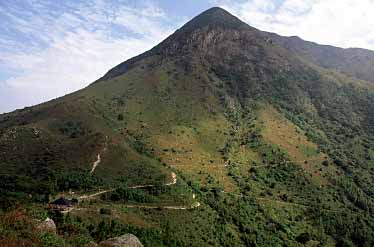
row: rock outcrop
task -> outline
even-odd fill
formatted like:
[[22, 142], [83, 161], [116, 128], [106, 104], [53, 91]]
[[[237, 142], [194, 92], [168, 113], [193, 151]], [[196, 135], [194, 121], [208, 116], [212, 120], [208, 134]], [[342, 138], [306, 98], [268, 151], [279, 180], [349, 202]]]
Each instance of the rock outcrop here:
[[92, 242], [89, 243], [84, 246], [85, 247], [98, 247], [98, 244], [92, 241]]
[[46, 219], [38, 224], [37, 223], [36, 229], [41, 232], [48, 232], [56, 234], [57, 228], [55, 223], [52, 219], [48, 218], [46, 218]]
[[99, 247], [143, 247], [143, 246], [139, 240], [135, 235], [131, 234], [124, 234], [124, 235], [117, 237], [113, 238], [100, 242]]

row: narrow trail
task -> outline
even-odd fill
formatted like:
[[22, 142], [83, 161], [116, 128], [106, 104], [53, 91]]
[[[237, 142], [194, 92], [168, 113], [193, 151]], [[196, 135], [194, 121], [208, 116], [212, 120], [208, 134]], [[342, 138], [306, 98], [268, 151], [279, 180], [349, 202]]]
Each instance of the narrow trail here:
[[235, 196], [239, 197], [243, 197], [243, 194], [239, 194], [231, 192], [222, 191], [221, 193], [223, 193]]
[[[251, 166], [251, 168], [271, 167], [275, 167], [287, 164], [294, 163], [301, 163], [313, 161], [319, 160], [323, 160], [325, 158], [319, 157], [314, 157], [316, 158], [312, 158], [303, 160], [294, 160], [286, 161], [285, 159], [284, 163], [280, 163], [272, 165], [266, 164], [265, 165]], [[230, 166], [230, 165], [225, 163], [225, 164], [221, 165], [223, 164], [216, 165], [218, 164], [210, 164], [206, 166], [208, 167], [215, 167], [219, 168], [226, 167], [226, 168]], [[172, 165], [172, 166], [177, 168], [180, 167], [194, 167], [198, 165], [194, 164], [187, 164], [183, 165], [180, 164], [176, 165]]]
[[[154, 209], [161, 210], [159, 209], [174, 210], [191, 210], [199, 207], [202, 205], [198, 202], [195, 202], [189, 206], [160, 206], [142, 205], [138, 205], [132, 204], [122, 205], [123, 207], [128, 208], [148, 209]], [[86, 211], [90, 210], [92, 211], [94, 210], [87, 208], [73, 208], [69, 211], [75, 210], [76, 211]], [[95, 210], [93, 211], [98, 211], [99, 210]], [[115, 209], [114, 209], [115, 211], [117, 210]]]
[[142, 205], [138, 205], [132, 204], [124, 205], [124, 207], [129, 208], [136, 208], [153, 209], [161, 209], [178, 210], [187, 210], [197, 208], [201, 206], [200, 202], [196, 202], [189, 206], [160, 206]]
[[[83, 195], [77, 198], [82, 200], [92, 198], [100, 195], [103, 194], [115, 191], [115, 189], [113, 188], [111, 189], [109, 189], [101, 191], [88, 195]], [[168, 186], [175, 185], [177, 182], [177, 177], [175, 173], [173, 171], [171, 174], [172, 179], [171, 182], [163, 184], [165, 185], [163, 186]], [[150, 185], [140, 185], [130, 186], [127, 188], [131, 189], [146, 188], [152, 187], [154, 187], [157, 185], [148, 184]]]
[[[134, 204], [124, 205], [122, 206], [129, 208], [134, 208], [155, 209], [160, 209], [181, 210], [185, 210], [197, 208], [201, 206], [200, 202], [195, 202], [190, 206], [163, 206], [143, 205], [138, 205]], [[115, 191], [115, 189], [110, 189], [101, 191], [88, 195], [83, 195], [79, 197], [78, 198], [78, 199], [83, 200], [90, 199], [103, 194], [108, 193]], [[177, 182], [177, 177], [176, 175], [173, 171], [171, 174], [172, 181], [168, 183], [165, 183], [164, 186], [168, 186], [175, 185]], [[135, 186], [131, 186], [127, 188], [132, 189], [153, 187], [156, 185], [137, 185]], [[85, 209], [79, 208], [74, 209], [77, 210], [83, 210]], [[193, 194], [192, 198], [195, 199], [195, 194]]]
[[101, 158], [100, 154], [101, 153], [97, 154], [97, 158], [95, 162], [93, 164], [92, 168], [90, 172], [90, 174], [91, 176], [94, 172], [96, 168], [100, 163], [101, 162]]
[[[300, 207], [306, 209], [313, 209], [314, 207], [302, 204], [290, 202], [283, 201], [269, 198], [259, 197], [254, 198], [258, 201], [264, 201], [268, 202], [275, 203], [287, 206], [293, 206]], [[245, 195], [235, 193], [222, 191], [221, 193], [229, 194], [235, 196], [239, 197], [243, 197]], [[337, 210], [325, 209], [321, 209], [321, 211], [330, 212], [340, 212]]]
[[[101, 160], [101, 155], [99, 152], [97, 155], [96, 161], [93, 162], [92, 168], [90, 172], [90, 174], [91, 176], [94, 172], [97, 166], [100, 164]], [[106, 152], [108, 144], [108, 136], [105, 137], [105, 142], [104, 146], [102, 150], [102, 152]]]
[[[183, 210], [193, 209], [201, 206], [200, 202], [194, 202], [190, 207], [184, 206], [162, 206], [140, 205], [131, 204], [129, 205], [124, 205], [124, 207], [131, 208], [159, 209]], [[304, 163], [310, 161], [319, 160], [322, 158], [321, 157], [314, 158], [303, 160], [297, 160], [285, 161], [285, 163], [272, 165], [267, 165], [253, 166], [253, 168], [270, 167], [275, 167], [287, 164], [294, 163]], [[112, 188], [107, 190], [100, 191], [89, 195], [83, 195], [77, 198], [83, 200], [93, 198], [97, 196], [115, 191], [116, 190]], [[261, 201], [270, 201], [281, 204], [292, 205], [306, 208], [310, 208], [310, 206], [303, 205], [295, 203], [286, 202], [278, 200], [274, 200], [265, 198], [256, 198], [256, 200]], [[169, 186], [177, 184], [177, 176], [173, 171], [171, 174], [171, 181], [162, 185]], [[96, 168], [101, 162], [101, 157], [99, 152], [96, 160], [93, 164], [93, 166], [90, 172], [91, 176], [93, 174]], [[136, 185], [127, 187], [130, 189], [137, 189], [154, 187], [157, 185], [151, 184], [146, 185]], [[222, 193], [231, 194], [235, 196], [242, 197], [244, 196], [241, 194], [237, 194], [229, 192], [222, 191]], [[102, 150], [105, 151], [106, 147]], [[333, 211], [331, 210], [324, 210], [327, 211]]]
[[97, 192], [93, 194], [87, 195], [83, 195], [77, 198], [82, 200], [92, 198], [97, 196], [103, 194], [111, 192], [112, 192], [116, 189], [108, 189], [110, 190], [105, 190]]
[[259, 197], [255, 199], [258, 201], [264, 201], [271, 202], [279, 204], [290, 205], [296, 206], [304, 208], [311, 208], [313, 207], [301, 204], [289, 202], [288, 202], [274, 199]]
[[[175, 185], [177, 182], [177, 177], [175, 173], [173, 171], [171, 174], [172, 179], [171, 182], [163, 184], [163, 186], [168, 186]], [[129, 186], [128, 188], [132, 189], [143, 188], [155, 187], [157, 185], [148, 184], [150, 185], [141, 185]]]
[[[264, 201], [276, 203], [278, 204], [289, 205], [295, 206], [307, 209], [315, 209], [314, 207], [302, 204], [297, 203], [287, 202], [279, 200], [272, 199], [268, 198], [259, 197], [255, 199], [258, 201]], [[320, 209], [321, 211], [330, 212], [341, 212], [337, 210], [326, 209]]]
[[295, 160], [285, 161], [285, 163], [281, 163], [272, 165], [265, 165], [253, 166], [250, 168], [254, 168], [269, 167], [275, 167], [287, 164], [294, 163], [303, 163], [312, 161], [321, 160], [324, 158], [318, 157], [309, 159], [301, 160]]

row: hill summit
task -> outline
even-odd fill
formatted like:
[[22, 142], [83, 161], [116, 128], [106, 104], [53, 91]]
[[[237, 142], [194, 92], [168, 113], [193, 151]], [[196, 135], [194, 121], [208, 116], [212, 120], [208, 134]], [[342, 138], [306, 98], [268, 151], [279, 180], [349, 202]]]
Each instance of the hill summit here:
[[133, 63], [146, 57], [158, 54], [162, 54], [171, 55], [172, 50], [176, 54], [181, 55], [182, 46], [191, 46], [194, 39], [196, 43], [196, 35], [203, 36], [208, 35], [207, 31], [226, 29], [238, 30], [251, 28], [249, 26], [222, 8], [214, 7], [202, 13], [185, 24], [172, 35], [149, 51], [122, 63], [109, 71], [102, 79], [107, 79], [121, 74], [127, 71], [129, 66]]
[[[374, 179], [374, 89], [372, 71], [374, 64], [372, 51], [323, 46], [293, 37], [284, 37], [251, 27], [221, 8], [212, 8], [197, 16], [149, 51], [123, 62], [86, 88], [55, 100], [0, 116], [0, 204], [5, 210], [20, 204], [32, 205], [40, 210], [46, 198], [68, 192], [83, 202], [71, 208], [71, 215], [57, 229], [63, 229], [66, 243], [76, 247], [78, 239], [99, 241], [112, 237], [113, 233], [133, 233], [147, 246], [374, 246], [373, 200], [374, 190], [371, 184]], [[0, 229], [13, 229], [11, 224]]]

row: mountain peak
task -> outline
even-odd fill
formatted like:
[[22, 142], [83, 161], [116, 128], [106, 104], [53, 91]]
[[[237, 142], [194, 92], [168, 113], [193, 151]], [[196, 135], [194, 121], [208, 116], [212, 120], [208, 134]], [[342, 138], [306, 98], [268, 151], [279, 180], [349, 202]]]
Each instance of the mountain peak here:
[[173, 34], [167, 38], [161, 43], [150, 50], [142, 54], [128, 60], [120, 64], [113, 68], [101, 78], [98, 81], [109, 79], [122, 74], [129, 70], [136, 62], [144, 58], [155, 54], [168, 53], [173, 52], [178, 54], [182, 54], [182, 47], [185, 47], [191, 44], [190, 39], [193, 32], [206, 28], [213, 29], [223, 29], [228, 30], [228, 29], [241, 31], [247, 29], [255, 29], [243, 22], [238, 18], [222, 8], [218, 7], [212, 7], [195, 17], [184, 25]]
[[203, 12], [184, 25], [181, 29], [188, 30], [192, 30], [200, 28], [206, 26], [212, 26], [226, 28], [241, 29], [248, 26], [247, 24], [241, 21], [241, 20], [224, 9], [219, 7], [213, 7]]
[[214, 6], [216, 7], [213, 7], [204, 11], [201, 13], [199, 14], [202, 15], [208, 15], [206, 14], [213, 15], [228, 15], [232, 16], [229, 12], [224, 9], [220, 7]]

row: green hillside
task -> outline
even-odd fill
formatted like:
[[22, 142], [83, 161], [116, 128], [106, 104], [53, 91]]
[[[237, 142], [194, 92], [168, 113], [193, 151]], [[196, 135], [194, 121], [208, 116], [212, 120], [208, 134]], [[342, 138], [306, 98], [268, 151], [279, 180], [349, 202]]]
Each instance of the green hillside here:
[[[212, 8], [193, 19], [152, 50], [122, 63], [85, 89], [55, 100], [0, 116], [0, 204], [1, 208], [0, 246], [24, 243], [29, 246], [82, 246], [91, 241], [99, 241], [128, 232], [136, 234], [145, 246], [374, 246], [374, 190], [371, 185], [374, 179], [374, 85], [363, 77], [353, 77], [355, 73], [342, 74], [295, 52], [268, 38], [268, 34], [251, 27], [220, 8]], [[50, 213], [44, 208], [48, 199], [63, 194], [74, 198], [103, 191], [108, 191], [88, 200], [83, 200], [75, 210], [62, 217]], [[48, 213], [57, 223], [58, 235], [39, 234], [35, 229], [36, 219], [43, 219]], [[111, 214], [103, 214], [101, 209], [110, 209]]]

